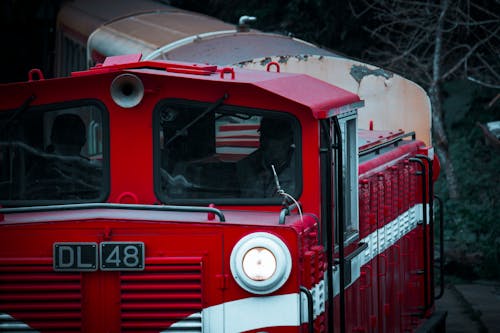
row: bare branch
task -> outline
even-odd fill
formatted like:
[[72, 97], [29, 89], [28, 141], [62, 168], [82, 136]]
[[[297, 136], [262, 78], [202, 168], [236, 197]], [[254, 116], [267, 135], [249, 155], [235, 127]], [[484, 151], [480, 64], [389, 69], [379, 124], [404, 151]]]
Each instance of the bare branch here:
[[481, 6], [480, 6], [473, 2], [474, 3], [471, 3], [472, 6], [485, 14], [489, 15], [495, 18], [500, 19], [500, 16], [495, 14], [492, 12], [486, 9]]
[[496, 27], [498, 28], [489, 36], [485, 39], [482, 40], [478, 42], [472, 47], [470, 49], [467, 53], [467, 54], [462, 57], [458, 62], [441, 77], [442, 80], [446, 79], [449, 75], [453, 74], [460, 66], [464, 64], [464, 63], [480, 46], [488, 41], [488, 40], [494, 36], [500, 31], [500, 27]]
[[371, 10], [373, 9], [373, 5], [370, 5], [364, 6], [364, 10], [359, 13], [356, 13], [356, 11], [351, 2], [352, 1], [348, 1], [349, 8], [354, 17], [359, 18], [363, 16]]
[[484, 64], [485, 68], [487, 68], [492, 75], [496, 77], [496, 79], [500, 81], [500, 76], [498, 72], [479, 54], [476, 57]]
[[500, 85], [496, 85], [485, 82], [473, 77], [469, 76], [468, 75], [467, 79], [472, 82], [479, 84], [483, 86], [496, 89], [500, 89]]

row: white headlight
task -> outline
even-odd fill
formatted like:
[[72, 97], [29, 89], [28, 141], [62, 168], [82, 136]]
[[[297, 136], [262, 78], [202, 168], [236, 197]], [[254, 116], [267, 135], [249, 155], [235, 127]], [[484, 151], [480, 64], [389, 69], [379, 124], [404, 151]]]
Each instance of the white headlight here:
[[253, 248], [246, 252], [245, 256], [244, 254], [242, 265], [244, 273], [251, 279], [257, 281], [261, 281], [269, 279], [275, 273], [277, 264], [276, 259], [271, 251], [263, 247], [259, 247], [257, 248]]
[[231, 254], [230, 263], [232, 274], [238, 284], [244, 289], [250, 292], [258, 294], [268, 294], [280, 288], [287, 280], [290, 274], [292, 264], [290, 252], [284, 242], [277, 237], [271, 234], [262, 232], [258, 232], [246, 236], [239, 241], [235, 246]]

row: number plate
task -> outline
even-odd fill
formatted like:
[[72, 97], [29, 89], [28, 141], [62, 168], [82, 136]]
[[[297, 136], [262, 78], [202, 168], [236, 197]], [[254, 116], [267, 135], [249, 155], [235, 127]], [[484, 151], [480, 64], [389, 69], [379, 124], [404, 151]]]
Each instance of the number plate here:
[[100, 245], [100, 269], [104, 271], [137, 271], [144, 270], [145, 247], [143, 242], [102, 242]]
[[73, 243], [66, 242], [62, 243], [53, 243], [53, 266], [55, 271], [96, 271], [98, 267], [97, 262], [98, 258], [97, 249], [97, 243], [89, 242], [85, 242]]

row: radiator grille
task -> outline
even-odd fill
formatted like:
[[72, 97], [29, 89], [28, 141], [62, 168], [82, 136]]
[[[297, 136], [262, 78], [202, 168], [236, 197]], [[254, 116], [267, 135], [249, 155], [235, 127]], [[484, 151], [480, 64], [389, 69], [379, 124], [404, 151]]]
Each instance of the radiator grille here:
[[81, 328], [82, 309], [81, 286], [81, 274], [53, 272], [51, 259], [25, 263], [21, 260], [16, 260], [16, 264], [0, 261], [0, 332], [32, 332], [36, 331], [49, 332], [80, 332]]
[[[124, 272], [120, 273], [121, 289], [121, 317], [122, 323], [121, 327], [123, 332], [157, 332], [169, 328], [168, 332], [202, 333], [202, 267], [201, 258], [195, 258], [191, 260], [183, 258], [179, 260], [148, 258], [145, 272]], [[173, 323], [178, 323], [171, 327]]]

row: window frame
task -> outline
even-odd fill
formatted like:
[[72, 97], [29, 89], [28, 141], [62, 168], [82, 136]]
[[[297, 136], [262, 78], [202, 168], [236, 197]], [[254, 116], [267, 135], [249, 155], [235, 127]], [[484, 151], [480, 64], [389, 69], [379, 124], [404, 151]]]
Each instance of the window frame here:
[[[174, 204], [180, 204], [207, 205], [211, 203], [215, 204], [233, 206], [249, 206], [253, 205], [258, 206], [282, 205], [283, 200], [281, 197], [265, 198], [218, 198], [214, 197], [204, 198], [178, 198], [168, 197], [161, 189], [161, 181], [160, 170], [161, 166], [160, 141], [160, 112], [167, 106], [195, 107], [202, 110], [214, 103], [193, 100], [173, 98], [167, 98], [158, 102], [153, 111], [153, 172], [154, 190], [156, 198], [162, 203]], [[296, 116], [291, 113], [283, 111], [252, 108], [223, 104], [212, 112], [239, 113], [237, 112], [264, 117], [271, 115], [278, 116], [275, 118], [287, 118], [291, 122], [294, 135], [295, 151], [294, 156], [296, 169], [295, 170], [296, 188], [294, 193], [290, 193], [297, 200], [301, 196], [303, 189], [302, 164], [302, 134], [300, 122]]]
[[[95, 198], [78, 200], [72, 199], [67, 200], [61, 199], [45, 199], [9, 200], [4, 200], [0, 198], [0, 205], [7, 207], [34, 206], [61, 204], [90, 203], [93, 202], [105, 202], [109, 196], [110, 190], [110, 136], [109, 113], [104, 103], [96, 99], [82, 99], [72, 101], [58, 102], [40, 105], [32, 106], [23, 111], [15, 117], [26, 117], [27, 114], [33, 114], [38, 113], [43, 120], [45, 113], [61, 111], [73, 108], [94, 106], [96, 110], [100, 111], [102, 126], [102, 176], [102, 185], [100, 195]], [[2, 110], [2, 114], [8, 119], [9, 115], [17, 110]], [[42, 141], [45, 137], [45, 133], [42, 132]], [[87, 137], [87, 144], [91, 141]], [[43, 145], [43, 141], [40, 143]]]
[[[355, 241], [359, 238], [359, 208], [358, 183], [359, 163], [358, 142], [357, 119], [357, 112], [356, 110], [337, 116], [338, 122], [340, 127], [342, 142], [338, 143], [342, 146], [342, 175], [338, 175], [338, 170], [335, 165], [338, 165], [338, 151], [334, 149], [334, 175], [334, 180], [342, 180], [342, 188], [344, 193], [339, 194], [337, 190], [338, 186], [334, 186], [334, 203], [336, 208], [343, 202], [343, 210], [344, 215], [341, 220], [345, 222], [343, 239], [344, 245], [348, 245]], [[339, 218], [336, 218], [334, 225], [334, 244], [338, 248], [339, 240]], [[343, 195], [344, 200], [340, 201], [340, 195]], [[335, 138], [332, 147], [336, 144]]]

